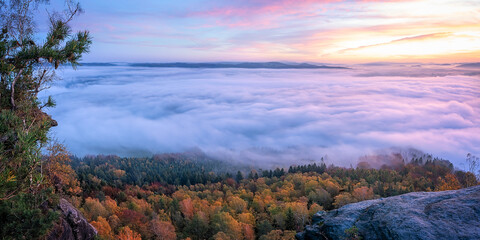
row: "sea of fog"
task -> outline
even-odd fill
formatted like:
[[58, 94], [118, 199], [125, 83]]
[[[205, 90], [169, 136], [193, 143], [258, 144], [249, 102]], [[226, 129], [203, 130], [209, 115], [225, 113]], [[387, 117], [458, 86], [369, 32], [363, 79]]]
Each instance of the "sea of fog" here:
[[88, 154], [114, 154], [122, 156], [146, 156], [157, 153], [188, 151], [197, 148], [211, 156], [251, 164], [261, 163], [271, 165], [286, 166], [304, 161], [318, 160], [324, 156], [327, 161], [340, 165], [356, 164], [360, 156], [412, 148], [452, 161], [459, 168], [464, 169], [464, 160], [467, 153], [480, 155], [480, 76], [475, 69], [462, 69], [452, 65], [434, 65], [430, 66], [373, 64], [353, 66], [349, 69], [208, 69], [131, 67], [127, 65], [109, 66], [82, 66], [75, 71], [67, 67], [57, 73], [63, 78], [45, 92], [43, 96], [52, 95], [57, 103], [57, 107], [46, 110], [59, 124], [53, 131], [53, 136], [65, 144], [72, 153], [80, 156]]

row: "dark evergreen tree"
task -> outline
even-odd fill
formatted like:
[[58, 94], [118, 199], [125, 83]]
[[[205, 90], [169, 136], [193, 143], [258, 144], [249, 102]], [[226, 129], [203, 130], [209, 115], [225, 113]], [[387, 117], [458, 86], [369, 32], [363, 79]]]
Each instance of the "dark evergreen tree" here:
[[295, 221], [294, 214], [291, 208], [288, 208], [286, 213], [285, 226], [286, 230], [294, 230], [296, 229], [296, 225]]
[[243, 180], [243, 175], [241, 171], [238, 171], [236, 177], [236, 181], [239, 182]]
[[256, 227], [257, 232], [257, 236], [261, 236], [267, 234], [274, 229], [271, 223], [267, 220], [263, 220], [259, 222]]

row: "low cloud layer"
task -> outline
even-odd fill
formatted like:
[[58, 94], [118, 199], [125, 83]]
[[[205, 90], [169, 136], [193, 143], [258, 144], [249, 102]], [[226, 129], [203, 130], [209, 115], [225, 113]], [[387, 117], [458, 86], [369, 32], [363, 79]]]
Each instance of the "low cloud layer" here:
[[48, 111], [60, 124], [54, 131], [57, 138], [64, 141], [72, 153], [79, 155], [92, 154], [114, 154], [126, 156], [135, 156], [166, 152], [182, 152], [196, 147], [213, 156], [255, 164], [261, 162], [265, 164], [284, 166], [301, 161], [318, 160], [325, 155], [330, 162], [342, 165], [356, 164], [359, 157], [392, 147], [406, 148], [413, 147], [436, 156], [452, 160], [460, 168], [467, 153], [480, 154], [480, 81], [478, 76], [457, 71], [451, 66], [440, 66], [447, 73], [440, 76], [421, 75], [428, 71], [421, 67], [398, 70], [401, 66], [390, 67], [375, 65], [346, 70], [186, 69], [129, 67], [124, 66], [82, 67], [78, 71], [66, 70], [62, 74], [64, 79], [45, 92], [56, 99], [57, 107]]

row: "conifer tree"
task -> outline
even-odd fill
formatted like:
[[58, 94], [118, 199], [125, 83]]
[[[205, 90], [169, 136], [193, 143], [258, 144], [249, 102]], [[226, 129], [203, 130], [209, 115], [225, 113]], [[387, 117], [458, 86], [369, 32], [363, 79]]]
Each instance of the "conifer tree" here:
[[51, 97], [43, 101], [37, 95], [55, 80], [55, 70], [64, 65], [70, 65], [75, 68], [79, 63], [82, 54], [88, 52], [91, 41], [89, 33], [85, 31], [73, 34], [69, 22], [82, 11], [79, 5], [71, 1], [66, 2], [66, 10], [61, 13], [49, 13], [50, 29], [44, 40], [38, 40], [39, 34], [35, 32], [34, 16], [38, 13], [40, 5], [48, 3], [48, 0], [0, 0], [0, 236], [4, 239], [35, 239], [44, 238], [58, 218], [58, 214], [52, 209], [58, 196], [53, 194], [53, 188], [51, 181], [47, 181], [42, 163], [42, 149], [48, 142], [48, 133], [50, 128], [57, 125], [56, 121], [43, 111], [48, 107], [52, 107], [56, 104]]
[[67, 1], [67, 9], [62, 13], [53, 13], [49, 15], [50, 29], [44, 41], [36, 41], [33, 18], [40, 4], [48, 2], [44, 0], [0, 0], [1, 31], [0, 36], [0, 175], [0, 200], [10, 199], [20, 193], [35, 191], [42, 182], [41, 161], [41, 149], [47, 142], [49, 129], [58, 123], [43, 111], [45, 107], [52, 107], [56, 104], [51, 97], [42, 102], [37, 95], [55, 79], [55, 70], [64, 64], [68, 64], [76, 68], [83, 53], [88, 52], [91, 41], [90, 34], [86, 31], [73, 34], [69, 23], [73, 17], [82, 11], [78, 3]]

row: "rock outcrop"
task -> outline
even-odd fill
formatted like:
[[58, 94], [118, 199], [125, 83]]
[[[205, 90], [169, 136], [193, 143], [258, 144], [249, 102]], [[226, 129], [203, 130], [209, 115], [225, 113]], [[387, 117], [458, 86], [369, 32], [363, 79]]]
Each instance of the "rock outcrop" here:
[[90, 224], [88, 222], [79, 211], [66, 200], [65, 199], [61, 199], [58, 207], [61, 213], [60, 219], [60, 223], [53, 229], [47, 238], [49, 240], [93, 240], [97, 234], [97, 230]]
[[446, 239], [450, 240], [461, 239], [480, 239], [480, 186], [457, 190], [438, 192], [417, 192], [386, 198], [364, 201], [347, 205], [341, 208], [327, 212], [321, 211], [315, 214], [312, 225], [306, 227], [305, 231], [297, 234], [296, 238], [300, 240], [327, 239], [346, 239], [345, 230], [357, 228], [356, 232], [365, 240], [390, 239], [412, 239], [433, 240]]

